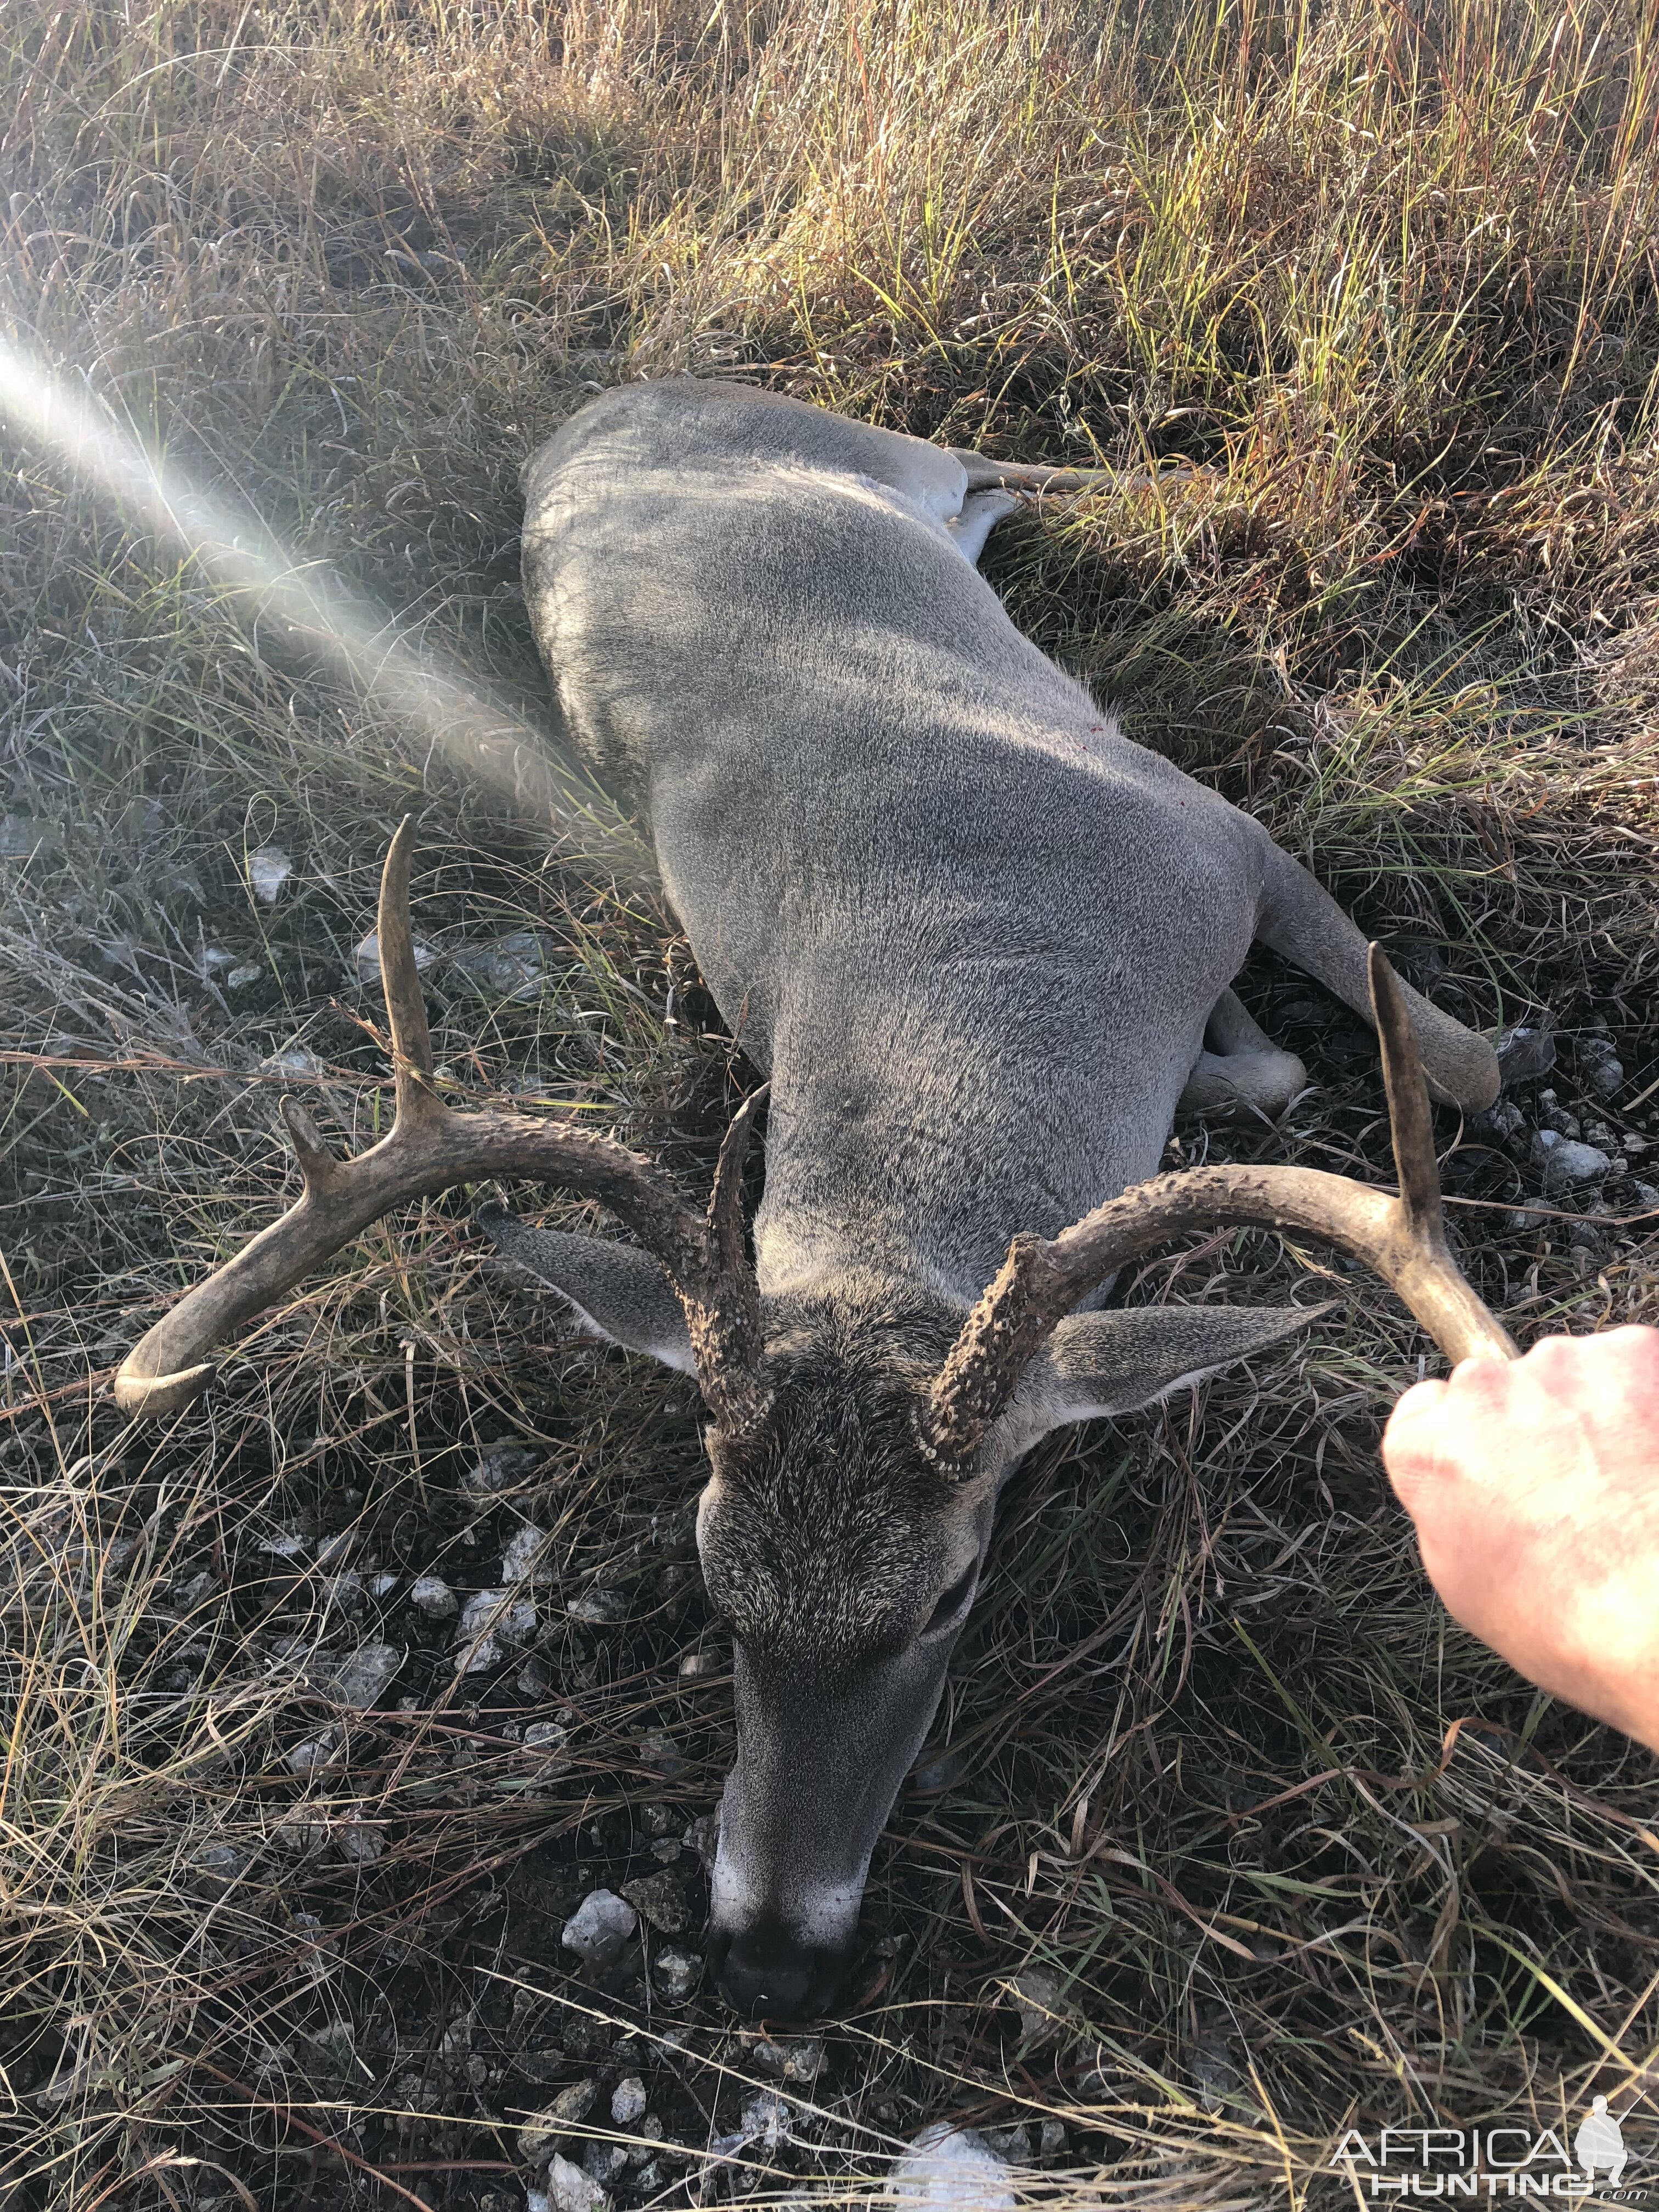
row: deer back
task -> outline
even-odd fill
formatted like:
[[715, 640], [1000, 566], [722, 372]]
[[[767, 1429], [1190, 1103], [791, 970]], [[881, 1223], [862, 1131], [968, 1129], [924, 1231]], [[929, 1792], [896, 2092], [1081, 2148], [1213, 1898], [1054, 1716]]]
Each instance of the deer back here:
[[967, 478], [951, 453], [742, 387], [683, 381], [619, 389], [574, 417], [529, 468], [524, 566], [534, 629], [572, 737], [648, 820], [668, 892], [726, 1019], [772, 1082], [766, 1197], [756, 1227], [762, 1291], [809, 1291], [847, 1267], [887, 1273], [971, 1303], [1020, 1229], [1051, 1235], [1104, 1197], [1153, 1172], [1209, 1011], [1236, 971], [1253, 931], [1271, 847], [1255, 823], [1123, 735], [1084, 690], [1019, 634], [949, 532]]

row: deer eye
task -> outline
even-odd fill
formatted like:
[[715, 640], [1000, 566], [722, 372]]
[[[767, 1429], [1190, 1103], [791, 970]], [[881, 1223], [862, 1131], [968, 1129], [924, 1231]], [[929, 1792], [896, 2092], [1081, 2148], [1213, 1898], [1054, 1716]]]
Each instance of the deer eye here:
[[978, 1563], [975, 1559], [941, 1595], [923, 1632], [924, 1636], [935, 1633], [952, 1624], [957, 1615], [965, 1609], [974, 1588], [978, 1571]]

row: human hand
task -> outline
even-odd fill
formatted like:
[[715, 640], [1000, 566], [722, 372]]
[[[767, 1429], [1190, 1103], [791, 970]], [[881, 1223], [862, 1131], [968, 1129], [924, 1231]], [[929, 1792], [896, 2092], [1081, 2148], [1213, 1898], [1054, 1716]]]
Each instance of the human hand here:
[[1450, 1613], [1537, 1685], [1659, 1750], [1659, 1329], [1627, 1326], [1589, 1338], [1547, 1337], [1516, 1363], [1476, 1358], [1456, 1366], [1449, 1380], [1419, 1382], [1398, 1401], [1382, 1439], [1382, 1458], [1397, 1494], [1414, 1520], [1425, 1567]]

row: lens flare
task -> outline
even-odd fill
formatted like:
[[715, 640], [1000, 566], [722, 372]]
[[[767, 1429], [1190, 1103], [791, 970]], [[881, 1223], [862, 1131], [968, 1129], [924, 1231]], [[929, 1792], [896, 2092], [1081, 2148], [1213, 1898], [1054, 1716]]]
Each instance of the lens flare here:
[[428, 746], [509, 797], [549, 825], [552, 851], [592, 880], [622, 890], [650, 890], [657, 881], [650, 855], [631, 824], [551, 739], [485, 690], [453, 658], [401, 635], [391, 614], [351, 587], [325, 562], [294, 558], [256, 514], [191, 486], [180, 470], [110, 417], [92, 398], [0, 333], [0, 416], [20, 437], [48, 450], [160, 539], [184, 551], [216, 586], [255, 604], [263, 634], [276, 632], [298, 653], [343, 678]]

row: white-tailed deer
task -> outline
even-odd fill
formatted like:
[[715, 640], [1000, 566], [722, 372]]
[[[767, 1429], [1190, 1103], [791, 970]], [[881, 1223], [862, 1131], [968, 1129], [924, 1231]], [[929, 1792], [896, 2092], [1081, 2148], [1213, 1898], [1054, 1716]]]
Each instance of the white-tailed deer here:
[[[710, 1597], [734, 1628], [738, 1756], [723, 1796], [712, 1942], [725, 1993], [745, 2011], [801, 2015], [830, 2002], [849, 1956], [871, 1850], [931, 1721], [982, 1565], [999, 1487], [1036, 1440], [1060, 1424], [1134, 1409], [1303, 1328], [1310, 1309], [1102, 1308], [1116, 1268], [1181, 1230], [1237, 1222], [1314, 1233], [1376, 1267], [1453, 1358], [1515, 1349], [1461, 1277], [1445, 1247], [1425, 1085], [1466, 1109], [1491, 1103], [1498, 1073], [1486, 1043], [1402, 986], [1325, 892], [1250, 819], [1118, 732], [1109, 715], [1013, 629], [974, 562], [1013, 492], [1072, 480], [988, 464], [737, 386], [678, 381], [616, 390], [574, 416], [529, 467], [524, 569], [536, 636], [572, 737], [649, 824], [665, 886], [719, 1006], [770, 1087], [765, 1186], [748, 1257], [740, 1193], [754, 1098], [728, 1133], [705, 1214], [642, 1159], [557, 1120], [449, 1109], [437, 1099], [409, 930], [407, 824], [388, 855], [379, 923], [398, 1102], [392, 1133], [357, 1160], [335, 1160], [301, 1108], [284, 1105], [306, 1180], [302, 1199], [148, 1332], [116, 1378], [131, 1411], [174, 1411], [208, 1382], [210, 1347], [400, 1200], [498, 1176], [544, 1176], [598, 1197], [638, 1243], [541, 1231], [489, 1212], [487, 1232], [610, 1340], [696, 1376], [710, 1419], [698, 1540]], [[1229, 988], [1255, 937], [1279, 949], [1380, 1027], [1401, 1194], [1307, 1169], [1231, 1166], [1152, 1176], [1182, 1096], [1282, 1109], [1305, 1078], [1251, 1023]]]

